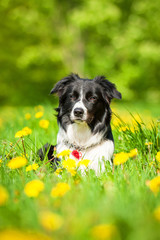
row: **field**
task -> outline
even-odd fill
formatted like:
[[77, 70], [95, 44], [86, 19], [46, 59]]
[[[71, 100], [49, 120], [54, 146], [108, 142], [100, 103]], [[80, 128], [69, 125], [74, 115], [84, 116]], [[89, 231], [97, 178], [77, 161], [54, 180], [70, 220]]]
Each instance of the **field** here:
[[[37, 155], [37, 150], [47, 142], [55, 144], [58, 128], [54, 114], [53, 106], [47, 105], [45, 106], [27, 107], [21, 108], [5, 107], [0, 110], [0, 239], [7, 240], [49, 240], [53, 239], [78, 240], [113, 240], [156, 240], [160, 239], [160, 124], [158, 117], [160, 114], [158, 107], [154, 109], [150, 105], [149, 110], [144, 110], [144, 106], [139, 106], [136, 110], [134, 105], [126, 107], [129, 111], [118, 105], [113, 105], [113, 113], [112, 126], [115, 142], [114, 164], [111, 167], [106, 161], [106, 171], [98, 176], [91, 170], [86, 167], [90, 160], [79, 163], [69, 160], [67, 156], [68, 152], [62, 153], [62, 163], [55, 173], [50, 164], [46, 158], [42, 163]], [[79, 167], [80, 163], [85, 166], [85, 174], [81, 174]]]

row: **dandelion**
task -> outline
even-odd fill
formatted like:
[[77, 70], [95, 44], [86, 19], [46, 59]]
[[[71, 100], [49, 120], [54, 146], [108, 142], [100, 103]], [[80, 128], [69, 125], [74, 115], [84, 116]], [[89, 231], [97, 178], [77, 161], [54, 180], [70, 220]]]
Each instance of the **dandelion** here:
[[44, 112], [44, 107], [41, 105], [37, 105], [39, 106], [35, 106], [34, 110], [37, 112], [42, 111], [40, 112]]
[[74, 168], [68, 168], [67, 170], [70, 174], [71, 172], [71, 176], [75, 176], [77, 172], [76, 171]]
[[27, 196], [30, 197], [39, 197], [37, 196], [41, 193], [40, 192], [44, 190], [44, 183], [42, 181], [35, 179], [37, 180], [33, 180], [29, 182], [25, 185], [24, 191]]
[[158, 151], [156, 155], [156, 159], [159, 163], [160, 161], [160, 151], [159, 152]]
[[31, 114], [30, 113], [26, 113], [25, 116], [26, 121], [27, 120], [31, 119]]
[[5, 187], [4, 189], [4, 187], [0, 185], [0, 206], [5, 205], [8, 200], [9, 196], [8, 191], [7, 191]]
[[115, 226], [111, 224], [102, 224], [98, 225], [92, 228], [91, 233], [92, 237], [97, 240], [101, 240], [112, 239], [116, 234], [117, 236], [117, 230], [116, 226]]
[[154, 144], [151, 142], [146, 142], [145, 145], [148, 146]]
[[40, 223], [43, 227], [45, 229], [49, 231], [54, 231], [58, 229], [62, 226], [63, 222], [63, 221], [62, 217], [57, 214], [54, 213], [49, 211], [43, 211], [45, 212], [41, 212], [39, 216], [39, 219]]
[[91, 161], [87, 159], [83, 159], [78, 162], [78, 166], [84, 165], [83, 166], [87, 167], [90, 162]]
[[0, 158], [0, 165], [1, 167], [2, 160]]
[[47, 129], [49, 126], [49, 121], [47, 120], [43, 120], [45, 119], [39, 121], [39, 126], [42, 128]]
[[41, 111], [40, 111], [35, 114], [35, 118], [41, 118], [43, 116], [43, 112]]
[[66, 156], [70, 157], [69, 156], [71, 152], [71, 150], [67, 149], [62, 151], [58, 154], [57, 153], [57, 158]]
[[26, 167], [26, 172], [33, 170], [37, 170], [39, 167], [40, 166], [36, 163], [33, 164]]
[[32, 132], [32, 130], [28, 127], [26, 127], [16, 133], [15, 136], [15, 138], [20, 138], [31, 134]]
[[7, 240], [11, 240], [9, 239], [16, 240], [23, 240], [21, 239], [26, 240], [51, 240], [51, 238], [43, 234], [39, 233], [25, 232], [15, 229], [5, 229], [0, 232], [0, 239]]
[[129, 154], [124, 152], [119, 153], [115, 154], [114, 163], [114, 165], [119, 165], [124, 163], [128, 160], [129, 156]]
[[63, 168], [70, 169], [71, 169], [76, 167], [76, 161], [74, 159], [68, 158], [68, 159], [63, 161], [62, 164]]
[[150, 181], [149, 181], [148, 185], [151, 191], [156, 195], [157, 195], [157, 194], [160, 190], [160, 176], [158, 176], [156, 177]]
[[129, 154], [128, 152], [129, 157], [133, 157], [137, 156], [138, 152], [138, 151], [135, 147], [135, 149], [130, 150]]
[[160, 206], [159, 206], [154, 210], [153, 214], [156, 220], [160, 221]]
[[26, 165], [27, 163], [27, 159], [23, 157], [16, 157], [12, 159], [8, 162], [7, 166], [11, 169], [15, 169], [20, 168]]
[[126, 126], [124, 126], [119, 128], [119, 132], [124, 132], [130, 129]]
[[59, 167], [55, 172], [56, 175], [59, 175], [62, 171], [61, 167], [60, 169]]
[[69, 184], [65, 183], [59, 183], [53, 188], [52, 188], [51, 192], [51, 196], [54, 197], [61, 197], [65, 195], [70, 189], [70, 188]]

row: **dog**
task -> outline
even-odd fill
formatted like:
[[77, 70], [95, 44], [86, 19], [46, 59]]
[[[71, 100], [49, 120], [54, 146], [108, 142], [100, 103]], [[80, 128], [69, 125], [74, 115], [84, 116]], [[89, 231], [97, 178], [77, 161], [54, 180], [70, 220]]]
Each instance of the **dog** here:
[[[111, 112], [110, 103], [113, 98], [121, 99], [121, 93], [116, 88], [114, 84], [110, 82], [103, 76], [98, 76], [93, 79], [80, 78], [78, 74], [73, 74], [73, 73], [65, 77], [56, 84], [50, 93], [53, 94], [57, 94], [59, 98], [59, 105], [57, 109], [57, 119], [59, 127], [59, 131], [57, 137], [57, 141], [56, 150], [57, 154], [67, 149], [76, 150], [81, 153], [81, 158], [90, 160], [88, 167], [91, 169], [95, 170], [96, 174], [105, 171], [105, 162], [108, 161], [112, 164], [112, 158], [114, 150], [114, 142], [110, 124], [111, 118]], [[53, 146], [51, 146], [47, 157], [50, 158], [53, 152]]]

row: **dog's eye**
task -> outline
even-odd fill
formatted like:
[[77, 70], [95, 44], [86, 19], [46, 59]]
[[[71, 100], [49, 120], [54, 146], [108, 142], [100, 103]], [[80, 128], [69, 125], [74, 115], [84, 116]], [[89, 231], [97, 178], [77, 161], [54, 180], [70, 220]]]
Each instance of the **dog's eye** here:
[[70, 99], [73, 101], [74, 101], [78, 98], [74, 95], [70, 95]]
[[88, 98], [89, 101], [94, 103], [95, 102], [97, 101], [97, 97], [96, 96], [92, 96]]

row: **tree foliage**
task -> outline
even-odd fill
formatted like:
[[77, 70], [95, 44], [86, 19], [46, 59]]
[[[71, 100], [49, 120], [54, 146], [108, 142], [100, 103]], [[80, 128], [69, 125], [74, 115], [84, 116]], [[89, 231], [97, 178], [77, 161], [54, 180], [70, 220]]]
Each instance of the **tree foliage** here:
[[160, 25], [158, 20], [160, 15], [160, 2], [157, 0], [153, 1], [133, 0], [72, 0], [68, 1], [62, 0], [29, 0], [25, 1], [19, 0], [1, 0], [0, 5], [0, 14], [1, 18], [0, 25], [1, 32], [0, 37], [0, 81], [1, 85], [0, 100], [2, 104], [33, 104], [42, 102], [49, 92], [55, 82], [71, 72], [79, 73], [80, 76], [91, 78], [101, 74], [106, 75], [108, 79], [115, 83], [123, 95], [124, 99], [129, 100], [136, 99], [158, 100], [159, 96], [160, 60]]

